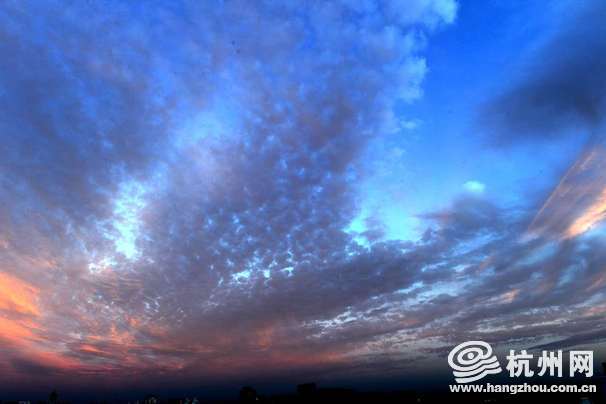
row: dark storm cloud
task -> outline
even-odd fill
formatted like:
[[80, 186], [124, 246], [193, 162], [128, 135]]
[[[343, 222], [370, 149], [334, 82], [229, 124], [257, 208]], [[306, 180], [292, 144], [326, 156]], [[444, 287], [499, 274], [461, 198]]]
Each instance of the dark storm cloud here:
[[19, 373], [36, 376], [47, 376], [55, 374], [55, 369], [46, 366], [37, 362], [15, 358], [10, 361], [14, 369]]
[[[572, 129], [583, 128], [584, 133], [594, 135], [598, 126], [602, 123], [606, 108], [606, 29], [603, 23], [606, 12], [606, 6], [603, 1], [575, 2], [576, 9], [561, 17], [557, 24], [561, 26], [536, 50], [526, 56], [527, 60], [515, 64], [520, 71], [518, 79], [513, 81], [511, 85], [506, 84], [503, 93], [490, 102], [481, 112], [480, 121], [483, 129], [493, 135], [498, 143], [504, 143], [531, 138], [552, 138]], [[577, 132], [575, 136], [584, 135]]]
[[556, 341], [551, 343], [537, 346], [536, 349], [540, 349], [567, 348], [582, 345], [589, 345], [606, 340], [606, 329], [600, 328], [601, 329], [594, 330], [587, 332], [574, 335], [565, 339]]

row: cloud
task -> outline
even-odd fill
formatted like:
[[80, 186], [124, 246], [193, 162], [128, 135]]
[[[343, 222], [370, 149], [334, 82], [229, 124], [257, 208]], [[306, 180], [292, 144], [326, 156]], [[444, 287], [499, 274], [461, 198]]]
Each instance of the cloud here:
[[557, 185], [537, 212], [529, 226], [529, 234], [541, 234], [561, 238], [570, 238], [580, 236], [598, 227], [603, 222], [605, 215], [604, 193], [606, 189], [606, 177], [604, 169], [604, 157], [606, 157], [606, 148], [598, 144], [587, 148], [576, 160], [562, 177]]
[[[234, 380], [249, 374], [280, 377], [286, 374], [358, 375], [373, 371], [404, 358], [417, 362], [455, 341], [480, 336], [501, 345], [512, 340], [570, 338], [603, 322], [604, 313], [586, 302], [604, 299], [602, 240], [596, 234], [560, 239], [552, 228], [533, 238], [524, 238], [532, 213], [504, 208], [468, 192], [445, 208], [421, 216], [428, 229], [420, 241], [383, 241], [381, 226], [369, 219], [369, 246], [360, 246], [345, 229], [357, 215], [355, 185], [363, 173], [358, 158], [371, 136], [381, 136], [395, 101], [412, 101], [421, 96], [426, 63], [422, 55], [424, 36], [455, 19], [456, 3], [447, 1], [419, 1], [376, 6], [374, 2], [322, 2], [301, 11], [300, 7], [246, 2], [172, 4], [148, 6], [78, 3], [66, 8], [51, 4], [31, 9], [22, 2], [3, 6], [0, 16], [0, 51], [2, 55], [0, 106], [0, 181], [2, 185], [0, 223], [0, 287], [17, 293], [0, 298], [0, 328], [13, 330], [2, 335], [1, 380], [44, 378], [66, 384], [104, 383], [141, 384], [164, 381]], [[573, 281], [579, 295], [568, 293]]]
[[482, 194], [485, 190], [485, 184], [482, 183], [477, 181], [471, 180], [463, 184], [464, 189], [468, 191], [469, 192], [477, 194]]
[[15, 370], [19, 373], [23, 373], [38, 376], [43, 376], [48, 375], [53, 373], [53, 368], [44, 365], [39, 363], [26, 360], [14, 359], [11, 362]]
[[602, 124], [606, 106], [606, 99], [602, 90], [606, 85], [606, 35], [602, 17], [606, 11], [604, 3], [600, 1], [592, 1], [577, 4], [576, 10], [568, 14], [565, 20], [556, 22], [560, 27], [526, 60], [519, 64], [520, 77], [504, 87], [504, 91], [486, 104], [480, 113], [479, 120], [483, 131], [491, 135], [495, 142], [502, 144], [524, 141], [526, 139], [550, 139], [576, 130], [576, 137], [584, 134], [577, 131], [582, 127], [585, 134], [591, 134], [603, 138], [598, 129]]
[[[2, 185], [0, 221], [0, 279], [5, 287], [28, 292], [2, 299], [2, 325], [11, 325], [13, 340], [2, 364], [18, 375], [33, 370], [42, 377], [49, 366], [56, 374], [115, 378], [121, 375], [204, 373], [219, 368], [267, 364], [269, 369], [314, 366], [342, 361], [336, 347], [313, 335], [322, 330], [318, 323], [376, 295], [411, 285], [417, 275], [399, 269], [399, 264], [415, 257], [401, 257], [395, 246], [369, 254], [343, 230], [356, 214], [353, 184], [361, 174], [357, 159], [370, 137], [381, 135], [395, 102], [419, 99], [427, 66], [422, 54], [426, 34], [454, 20], [457, 5], [452, 1], [421, 1], [383, 4], [350, 2], [317, 3], [304, 10], [292, 5], [267, 5], [249, 2], [161, 4], [145, 7], [123, 4], [80, 3], [67, 6], [49, 2], [32, 9], [25, 3], [5, 4], [0, 11], [0, 53], [5, 61], [0, 68], [0, 137], [0, 181]], [[207, 366], [196, 370], [201, 360]]]

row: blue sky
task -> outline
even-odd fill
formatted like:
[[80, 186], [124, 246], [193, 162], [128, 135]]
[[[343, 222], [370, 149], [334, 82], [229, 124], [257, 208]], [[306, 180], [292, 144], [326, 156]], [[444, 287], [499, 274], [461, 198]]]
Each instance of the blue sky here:
[[0, 296], [0, 384], [23, 392], [30, 386], [56, 385], [71, 393], [108, 385], [120, 392], [163, 384], [168, 389], [194, 389], [201, 378], [215, 385], [255, 382], [287, 386], [309, 375], [325, 383], [403, 380], [421, 374], [433, 379], [448, 375], [445, 358], [449, 348], [465, 340], [484, 339], [501, 352], [511, 347], [592, 347], [600, 354], [605, 339], [606, 293], [604, 234], [606, 191], [604, 130], [606, 50], [601, 1], [563, 1], [348, 0], [310, 3], [224, 1], [210, 2], [13, 2], [0, 5], [0, 189]]
[[538, 3], [490, 1], [471, 5], [461, 4], [456, 23], [435, 35], [426, 45], [425, 56], [429, 68], [423, 83], [423, 97], [413, 103], [399, 102], [393, 107], [396, 117], [410, 123], [388, 137], [376, 141], [367, 157], [375, 173], [361, 185], [361, 213], [350, 229], [360, 232], [365, 230], [364, 220], [370, 215], [377, 215], [384, 224], [387, 239], [416, 239], [424, 232], [423, 224], [417, 216], [440, 207], [463, 192], [486, 193], [488, 197], [506, 205], [524, 205], [528, 197], [541, 198], [559, 178], [561, 171], [574, 160], [587, 140], [581, 135], [555, 142], [531, 142], [508, 150], [490, 145], [490, 134], [475, 125], [481, 105], [489, 101], [492, 95], [507, 87], [507, 82], [523, 75], [520, 71], [540, 42], [561, 22], [555, 11], [564, 5], [552, 4], [541, 12]]

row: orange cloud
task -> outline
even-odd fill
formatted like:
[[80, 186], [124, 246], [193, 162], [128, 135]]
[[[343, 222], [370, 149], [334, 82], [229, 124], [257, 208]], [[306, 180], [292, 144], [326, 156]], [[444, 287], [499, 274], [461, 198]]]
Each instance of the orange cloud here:
[[37, 304], [37, 298], [39, 293], [38, 289], [25, 282], [5, 273], [0, 273], [0, 310], [38, 317], [40, 314]]
[[15, 348], [14, 354], [34, 362], [43, 364], [48, 367], [57, 368], [76, 368], [78, 364], [74, 361], [66, 358], [58, 351], [54, 351], [49, 348], [44, 338], [44, 329], [41, 324], [41, 312], [38, 305], [39, 289], [15, 276], [0, 272], [0, 344], [8, 344]]
[[581, 154], [574, 164], [570, 167], [536, 215], [527, 231], [532, 234], [551, 234], [560, 239], [565, 239], [575, 237], [584, 233], [606, 218], [606, 148], [602, 146], [596, 146]]
[[590, 206], [571, 224], [566, 233], [567, 238], [575, 237], [591, 229], [598, 223], [605, 219], [606, 219], [606, 187], [602, 192]]
[[0, 316], [0, 341], [4, 341], [16, 345], [26, 345], [31, 341], [37, 339], [37, 338], [33, 331], [37, 326], [30, 321], [26, 320], [11, 320]]

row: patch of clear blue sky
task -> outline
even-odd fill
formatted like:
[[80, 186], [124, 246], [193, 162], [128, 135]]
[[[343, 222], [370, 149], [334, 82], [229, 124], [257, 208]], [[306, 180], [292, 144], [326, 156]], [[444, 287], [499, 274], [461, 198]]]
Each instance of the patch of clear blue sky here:
[[490, 142], [490, 136], [474, 123], [481, 105], [523, 75], [522, 64], [533, 57], [535, 50], [551, 31], [557, 29], [557, 12], [561, 2], [492, 1], [461, 1], [456, 22], [430, 37], [424, 52], [429, 70], [423, 85], [424, 97], [411, 104], [401, 103], [395, 107], [395, 113], [401, 119], [418, 121], [418, 126], [372, 141], [364, 163], [370, 174], [360, 185], [359, 214], [348, 230], [359, 232], [366, 230], [365, 219], [372, 215], [385, 225], [386, 239], [415, 239], [426, 229], [418, 214], [446, 207], [457, 196], [470, 190], [464, 185], [471, 180], [484, 185], [484, 196], [503, 206], [529, 206], [556, 182], [563, 169], [572, 161], [583, 146], [583, 136], [568, 137], [564, 140], [545, 142], [529, 141], [522, 145], [498, 148]]

